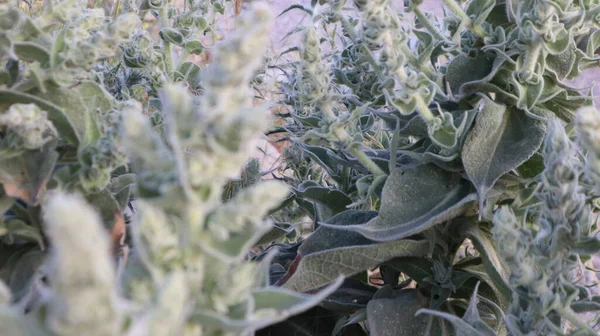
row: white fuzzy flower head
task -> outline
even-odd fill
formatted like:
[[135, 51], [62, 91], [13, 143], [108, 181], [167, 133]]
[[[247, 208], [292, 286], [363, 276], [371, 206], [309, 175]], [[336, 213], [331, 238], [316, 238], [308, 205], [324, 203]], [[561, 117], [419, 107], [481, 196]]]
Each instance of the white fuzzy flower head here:
[[581, 145], [587, 149], [594, 151], [595, 155], [600, 156], [600, 111], [595, 108], [590, 106], [579, 109], [575, 120], [580, 140]]
[[118, 326], [118, 315], [115, 308], [115, 269], [110, 253], [111, 244], [108, 234], [104, 229], [99, 214], [80, 196], [56, 192], [50, 196], [43, 209], [43, 217], [47, 233], [52, 243], [49, 267], [49, 281], [53, 294], [48, 306], [48, 324], [53, 331], [61, 335], [114, 335]]

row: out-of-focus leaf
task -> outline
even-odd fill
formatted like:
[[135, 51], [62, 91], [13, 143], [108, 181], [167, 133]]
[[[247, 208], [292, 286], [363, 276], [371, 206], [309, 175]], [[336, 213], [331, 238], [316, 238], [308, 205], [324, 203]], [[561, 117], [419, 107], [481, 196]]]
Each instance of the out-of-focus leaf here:
[[293, 232], [296, 228], [295, 226], [288, 223], [275, 223], [271, 229], [264, 235], [260, 239], [255, 245], [257, 246], [267, 244], [272, 242]]
[[6, 159], [0, 158], [0, 183], [3, 183], [5, 193], [12, 197], [18, 198], [31, 205], [35, 205], [39, 202], [54, 169], [58, 156], [55, 150], [56, 146], [56, 140], [46, 144], [42, 149], [34, 151], [26, 151], [20, 156], [14, 158]]
[[206, 311], [197, 311], [192, 316], [192, 320], [203, 325], [238, 334], [244, 334], [251, 330], [261, 329], [267, 326], [284, 320], [292, 316], [306, 311], [317, 304], [335, 291], [341, 284], [343, 279], [338, 276], [338, 279], [330, 285], [313, 295], [302, 294], [283, 288], [271, 288], [257, 289], [253, 290], [252, 295], [254, 302], [254, 310], [251, 314], [251, 318], [242, 320], [234, 320], [224, 315]]
[[48, 50], [38, 44], [31, 42], [21, 41], [17, 41], [13, 43], [13, 50], [15, 54], [21, 61], [30, 62], [38, 62], [43, 63], [47, 62], [50, 58], [50, 54]]
[[4, 232], [0, 236], [2, 236], [2, 241], [8, 244], [13, 244], [18, 241], [37, 243], [40, 248], [43, 249], [45, 248], [44, 240], [42, 233], [38, 227], [33, 226], [26, 223], [20, 219], [13, 218], [10, 218], [3, 221], [5, 222], [0, 221], [0, 232]]
[[[27, 104], [34, 103], [40, 108], [48, 113], [48, 118], [54, 125], [64, 139], [69, 141], [75, 145], [79, 143], [80, 135], [76, 130], [79, 124], [72, 120], [73, 117], [57, 104], [56, 104], [51, 100], [46, 100], [36, 96], [26, 93], [3, 89], [0, 89], [0, 104], [16, 104], [14, 103]], [[81, 111], [77, 111], [77, 113], [81, 113]]]

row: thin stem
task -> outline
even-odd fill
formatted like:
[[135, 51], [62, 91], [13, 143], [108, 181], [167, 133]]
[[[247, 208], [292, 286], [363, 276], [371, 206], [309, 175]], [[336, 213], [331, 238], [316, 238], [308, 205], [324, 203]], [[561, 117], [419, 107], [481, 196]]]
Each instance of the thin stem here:
[[[347, 149], [352, 155], [356, 157], [359, 162], [372, 173], [377, 176], [385, 175], [385, 172], [376, 164], [363, 152], [358, 148], [352, 145], [352, 139], [345, 129], [340, 125], [333, 125], [333, 133], [340, 141], [348, 146]], [[337, 118], [334, 113], [329, 103], [322, 103], [321, 108], [322, 112], [329, 124], [333, 124]]]
[[385, 175], [385, 172], [373, 161], [362, 151], [359, 148], [355, 147], [351, 147], [350, 149], [349, 147], [349, 152], [356, 157], [359, 162], [372, 173], [377, 176], [380, 176]]
[[535, 72], [535, 68], [538, 62], [542, 49], [543, 44], [541, 38], [537, 37], [530, 46], [530, 47], [525, 54], [525, 59], [520, 71], [521, 74], [524, 75], [524, 80], [527, 81], [531, 78], [533, 73]]
[[[163, 40], [164, 54], [164, 59], [166, 75], [172, 82], [173, 79], [173, 70], [174, 66], [171, 51], [171, 44], [167, 41]], [[161, 28], [168, 28], [169, 24], [167, 11], [167, 7], [168, 3], [161, 8], [159, 14], [160, 24]]]
[[447, 7], [467, 26], [475, 32], [479, 36], [484, 38], [487, 34], [480, 25], [475, 26], [470, 18], [464, 11], [458, 3], [454, 0], [443, 0]]
[[433, 121], [434, 117], [433, 113], [431, 111], [428, 106], [425, 102], [422, 97], [418, 95], [414, 95], [413, 98], [415, 99], [416, 103], [416, 108], [419, 113], [426, 123], [428, 124]]
[[422, 25], [435, 37], [438, 39], [448, 43], [450, 41], [447, 41], [446, 37], [435, 27], [432, 24], [425, 16], [423, 12], [420, 10], [418, 6], [411, 3], [412, 5], [412, 10], [415, 14], [419, 20]]
[[587, 332], [587, 334], [592, 336], [598, 334], [594, 330], [571, 309], [568, 307], [561, 307], [556, 310], [559, 314], [581, 330]]
[[358, 37], [354, 29], [347, 19], [343, 14], [340, 14], [340, 20], [343, 27], [348, 33], [353, 41], [355, 41]]
[[186, 61], [190, 54], [190, 52], [186, 49], [184, 47], [182, 54], [179, 59], [177, 64], [176, 69], [179, 69], [184, 62]]
[[117, 17], [119, 12], [119, 8], [121, 5], [121, 0], [116, 0], [113, 7], [113, 10], [112, 17], [114, 21]]

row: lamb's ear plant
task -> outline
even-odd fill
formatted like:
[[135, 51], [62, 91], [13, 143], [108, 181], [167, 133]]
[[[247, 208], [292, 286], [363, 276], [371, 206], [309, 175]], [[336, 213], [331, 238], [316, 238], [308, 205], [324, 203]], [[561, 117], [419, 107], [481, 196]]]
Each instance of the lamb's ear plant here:
[[[305, 11], [313, 21], [290, 34], [302, 34], [300, 45], [283, 51], [275, 68], [279, 69], [284, 127], [274, 131], [283, 132], [293, 144], [284, 154], [295, 201], [313, 221], [315, 231], [297, 246], [290, 246], [272, 268], [280, 286], [304, 292], [324, 286], [343, 273], [348, 279], [322, 306], [337, 322], [330, 332], [341, 335], [358, 322], [371, 335], [515, 335], [562, 334], [595, 335], [592, 323], [578, 313], [599, 311], [598, 299], [574, 275], [600, 248], [594, 222], [598, 199], [597, 151], [598, 117], [587, 90], [570, 86], [568, 81], [597, 66], [599, 3], [591, 1], [466, 1], [444, 0], [445, 16], [440, 19], [422, 10], [423, 1], [409, 0], [397, 7], [390, 1], [312, 1], [311, 8], [296, 4], [285, 11]], [[367, 283], [367, 272], [377, 267], [383, 284], [376, 293]], [[576, 135], [581, 146], [577, 150], [565, 134]]]

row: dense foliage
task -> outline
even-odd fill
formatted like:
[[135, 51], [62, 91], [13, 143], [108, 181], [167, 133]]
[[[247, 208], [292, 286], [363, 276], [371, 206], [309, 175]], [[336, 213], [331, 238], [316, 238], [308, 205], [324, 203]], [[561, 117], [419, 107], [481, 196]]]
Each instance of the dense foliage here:
[[[449, 12], [442, 22], [420, 9], [421, 1], [408, 1], [397, 7], [387, 0], [312, 1], [311, 6], [294, 5], [281, 15], [300, 10], [309, 14], [312, 22], [289, 33], [302, 35], [300, 44], [269, 58], [266, 50], [273, 17], [265, 5], [219, 0], [186, 0], [179, 6], [166, 0], [125, 0], [99, 5], [78, 0], [49, 1], [40, 4], [0, 0], [0, 224], [0, 331], [9, 335], [336, 335], [597, 335], [589, 313], [600, 311], [600, 298], [589, 284], [578, 280], [600, 249], [596, 220], [600, 204], [600, 112], [592, 106], [592, 97], [567, 82], [600, 63], [600, 2], [592, 0], [442, 1]], [[289, 143], [278, 171], [262, 172], [259, 161], [249, 158], [253, 143], [265, 132]], [[233, 33], [216, 42], [218, 21], [230, 9], [238, 15]], [[258, 97], [279, 99], [278, 122], [270, 124], [268, 109], [253, 102], [251, 86]], [[308, 218], [314, 231], [305, 236], [299, 226]], [[275, 95], [267, 84], [269, 76], [279, 84]]]
[[[294, 143], [285, 154], [297, 203], [312, 217], [316, 230], [295, 250], [294, 259], [279, 283], [297, 291], [309, 291], [332, 282], [339, 273], [350, 277], [322, 306], [339, 315], [334, 334], [358, 322], [372, 335], [444, 335], [494, 335], [595, 334], [588, 316], [586, 320], [579, 313], [599, 310], [599, 298], [579, 279], [585, 262], [599, 249], [594, 211], [598, 211], [598, 136], [600, 132], [600, 113], [591, 107], [593, 98], [566, 83], [597, 63], [599, 3], [592, 1], [469, 1], [464, 5], [452, 0], [443, 1], [449, 13], [442, 22], [420, 9], [421, 1], [405, 1], [404, 11], [387, 1], [339, 1], [313, 1], [313, 8], [294, 6], [289, 9], [309, 12], [313, 23], [299, 31], [304, 35], [300, 45], [285, 52], [297, 51], [298, 57], [288, 64], [276, 64], [283, 74], [281, 103], [287, 106], [281, 131]], [[383, 283], [377, 291], [365, 284], [366, 271], [377, 267]], [[306, 334], [329, 334], [312, 330]]]

